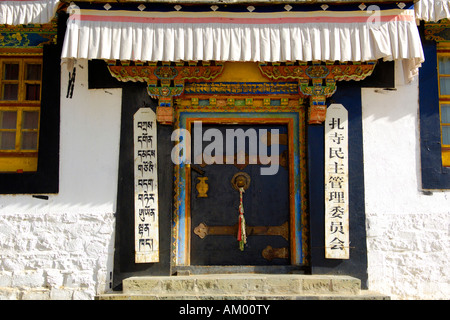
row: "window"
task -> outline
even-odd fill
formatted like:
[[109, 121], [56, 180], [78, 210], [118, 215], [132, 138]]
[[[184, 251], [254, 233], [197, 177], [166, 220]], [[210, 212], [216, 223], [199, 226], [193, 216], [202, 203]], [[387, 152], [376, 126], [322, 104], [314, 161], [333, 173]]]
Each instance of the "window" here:
[[37, 171], [41, 99], [42, 75], [42, 58], [8, 57], [0, 57], [0, 167], [0, 172], [33, 172]]
[[59, 162], [61, 86], [61, 68], [60, 61], [66, 23], [68, 15], [60, 13], [57, 18], [48, 24], [25, 25], [13, 26], [4, 24], [1, 28], [0, 39], [18, 39], [19, 35], [28, 41], [16, 42], [0, 41], [0, 194], [35, 194], [40, 195], [59, 192]]
[[450, 166], [450, 53], [442, 53], [438, 51], [438, 66], [439, 88], [440, 123], [441, 137], [442, 159], [443, 166]]

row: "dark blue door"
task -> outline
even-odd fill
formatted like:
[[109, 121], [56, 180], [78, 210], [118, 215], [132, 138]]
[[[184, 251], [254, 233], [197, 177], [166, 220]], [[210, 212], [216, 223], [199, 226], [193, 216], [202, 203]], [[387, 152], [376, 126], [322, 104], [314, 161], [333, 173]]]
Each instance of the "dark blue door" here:
[[[204, 164], [191, 165], [191, 265], [283, 265], [290, 264], [289, 240], [289, 180], [287, 148], [286, 143], [273, 144], [273, 129], [277, 129], [279, 134], [286, 136], [287, 130], [286, 126], [272, 125], [249, 126], [243, 125], [202, 125], [202, 136], [210, 129], [220, 130], [224, 139], [223, 144], [223, 155], [227, 155], [226, 148], [227, 129], [232, 130], [241, 129], [247, 133], [251, 130], [255, 130], [258, 140], [255, 158], [258, 164], [249, 164], [253, 151], [251, 147], [255, 144], [248, 137], [245, 141], [245, 150], [246, 160], [244, 164], [238, 164], [236, 154], [233, 164], [226, 164], [224, 159], [224, 164]], [[247, 242], [241, 251], [237, 238], [240, 197], [240, 192], [232, 186], [232, 179], [241, 176], [249, 180], [248, 187], [243, 194], [243, 204], [246, 227]], [[263, 175], [260, 168], [268, 168], [269, 164], [262, 164], [260, 155], [265, 153], [260, 148], [266, 148], [269, 156], [279, 162], [278, 169], [274, 175]], [[265, 130], [272, 134], [272, 143], [260, 143], [258, 139], [264, 139]], [[202, 151], [212, 142], [204, 140]], [[235, 140], [234, 154], [238, 152], [237, 147], [237, 140]], [[193, 141], [200, 141], [194, 137]]]

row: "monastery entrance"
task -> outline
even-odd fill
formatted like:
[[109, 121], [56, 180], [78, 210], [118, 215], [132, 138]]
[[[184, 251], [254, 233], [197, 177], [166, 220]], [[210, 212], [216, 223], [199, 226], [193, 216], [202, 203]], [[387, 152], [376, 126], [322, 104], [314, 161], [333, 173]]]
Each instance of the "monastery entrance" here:
[[305, 108], [298, 96], [287, 98], [281, 106], [281, 99], [254, 96], [242, 99], [226, 97], [180, 99], [175, 109], [175, 127], [190, 132], [190, 163], [181, 163], [175, 167], [175, 206], [173, 226], [172, 263], [173, 270], [188, 269], [210, 270], [213, 265], [224, 271], [223, 266], [235, 266], [230, 271], [242, 266], [269, 267], [272, 273], [274, 267], [307, 266], [308, 246], [308, 225], [306, 195], [305, 136]]
[[[195, 154], [195, 161], [203, 155], [199, 165], [191, 165], [190, 209], [191, 213], [191, 246], [190, 261], [192, 265], [284, 265], [290, 263], [289, 226], [289, 177], [287, 135], [287, 127], [282, 125], [222, 125], [210, 124], [194, 131], [192, 143], [202, 141], [202, 154]], [[215, 153], [215, 159], [207, 159], [213, 146], [217, 146]], [[215, 136], [215, 141], [207, 143], [211, 135]]]
[[273, 268], [289, 268], [308, 265], [308, 221], [307, 212], [305, 147], [306, 107], [295, 82], [273, 82], [262, 75], [257, 63], [226, 63], [221, 74], [212, 81], [185, 82], [184, 93], [174, 104], [174, 128], [189, 132], [190, 161], [183, 161], [174, 167], [175, 192], [172, 237], [172, 272], [186, 268], [202, 273], [209, 272], [216, 265], [221, 272], [229, 265], [230, 272], [251, 266], [273, 271]]
[[[130, 63], [113, 61], [108, 67], [111, 75], [122, 81], [146, 81], [148, 95], [158, 103], [155, 114], [147, 123], [158, 123], [159, 142], [169, 137], [172, 143], [158, 144], [158, 151], [167, 152], [167, 147], [171, 147], [171, 164], [160, 162], [158, 172], [165, 176], [168, 168], [173, 168], [173, 210], [170, 220], [171, 233], [161, 233], [161, 238], [170, 237], [170, 275], [186, 269], [197, 268], [197, 273], [210, 272], [214, 267], [232, 266], [231, 272], [245, 266], [264, 267], [272, 272], [275, 267], [282, 270], [309, 266], [310, 250], [306, 160], [306, 125], [324, 124], [327, 113], [326, 99], [336, 93], [336, 82], [343, 80], [362, 80], [373, 72], [375, 62], [349, 64], [345, 63], [300, 62], [271, 63], [200, 61]], [[139, 222], [144, 218], [135, 215], [136, 263], [158, 263], [158, 238], [143, 238], [147, 221]], [[136, 203], [144, 207], [155, 202], [154, 194], [149, 193], [142, 177], [143, 171], [139, 172], [142, 183], [135, 186]], [[148, 133], [143, 133], [142, 121], [136, 124], [138, 135], [134, 145], [142, 148], [143, 139], [150, 142]], [[338, 242], [328, 248], [342, 251], [346, 242], [334, 236], [330, 241]], [[143, 248], [156, 256], [140, 260]], [[335, 161], [334, 173], [343, 175], [340, 164]], [[152, 169], [140, 162], [134, 170]], [[339, 201], [343, 200], [342, 191], [333, 191], [332, 196], [339, 195]], [[341, 118], [339, 113], [331, 123], [338, 124]], [[144, 150], [138, 150], [137, 159], [141, 161]], [[158, 216], [158, 221], [167, 222], [167, 216]], [[137, 212], [146, 212], [147, 208], [138, 208]], [[342, 125], [332, 125], [339, 129], [345, 129]], [[331, 150], [343, 152], [339, 146]], [[241, 140], [243, 147], [237, 147]]]

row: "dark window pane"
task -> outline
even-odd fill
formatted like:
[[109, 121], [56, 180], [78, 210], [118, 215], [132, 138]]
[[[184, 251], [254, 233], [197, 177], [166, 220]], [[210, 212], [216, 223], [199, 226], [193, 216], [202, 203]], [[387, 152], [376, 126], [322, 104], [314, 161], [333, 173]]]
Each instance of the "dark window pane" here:
[[450, 145], [450, 126], [442, 126], [442, 143], [445, 145]]
[[22, 132], [22, 140], [21, 149], [26, 150], [36, 150], [37, 148], [37, 136], [38, 138], [37, 132]]
[[446, 124], [450, 124], [450, 104], [445, 104], [441, 105], [441, 122]]
[[39, 112], [35, 111], [24, 111], [23, 114], [22, 125], [22, 129], [38, 129], [39, 119]]
[[439, 57], [439, 72], [441, 75], [446, 74], [450, 74], [450, 57], [444, 56], [446, 57]]
[[18, 100], [18, 84], [4, 84], [3, 87], [3, 100]]
[[26, 84], [26, 100], [40, 100], [40, 85], [38, 84]]
[[17, 116], [17, 112], [15, 111], [3, 111], [1, 112], [0, 113], [0, 129], [16, 129]]
[[15, 63], [17, 64], [4, 64], [4, 68], [3, 77], [4, 80], [18, 80], [19, 78], [19, 64]]
[[26, 76], [26, 80], [41, 80], [41, 65], [39, 64], [27, 64]]
[[0, 149], [5, 150], [14, 150], [15, 148], [15, 141], [16, 133], [14, 132], [0, 132]]

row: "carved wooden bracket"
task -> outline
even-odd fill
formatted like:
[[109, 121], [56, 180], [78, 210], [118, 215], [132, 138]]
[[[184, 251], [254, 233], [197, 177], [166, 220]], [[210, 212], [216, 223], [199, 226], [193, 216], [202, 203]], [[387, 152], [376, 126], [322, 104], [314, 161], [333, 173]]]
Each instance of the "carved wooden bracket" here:
[[205, 80], [209, 81], [215, 78], [221, 74], [223, 70], [223, 64], [217, 62], [213, 63], [207, 62], [180, 62], [174, 63], [166, 62], [158, 63], [154, 62], [124, 61], [108, 60], [108, 68], [112, 76], [121, 81], [143, 82], [147, 82], [147, 92], [153, 99], [158, 99], [159, 103], [157, 110], [157, 121], [164, 124], [173, 124], [173, 98], [182, 94], [184, 90], [185, 81], [188, 80], [192, 81]]
[[376, 65], [376, 61], [369, 62], [337, 63], [328, 63], [314, 62], [309, 66], [306, 62], [286, 63], [277, 63], [267, 64], [261, 63], [259, 66], [262, 74], [269, 79], [277, 81], [286, 80], [297, 80], [300, 94], [305, 97], [309, 97], [310, 101], [310, 105], [308, 113], [308, 120], [310, 124], [320, 124], [325, 120], [326, 114], [326, 98], [331, 97], [335, 92], [337, 88], [336, 81], [349, 80], [362, 80], [371, 75]]

